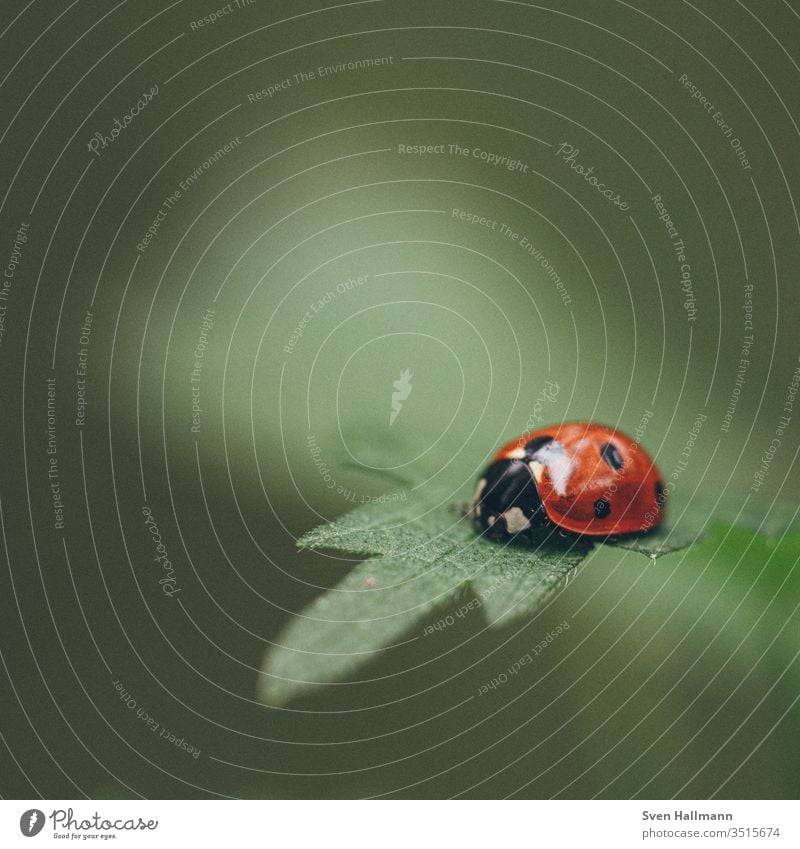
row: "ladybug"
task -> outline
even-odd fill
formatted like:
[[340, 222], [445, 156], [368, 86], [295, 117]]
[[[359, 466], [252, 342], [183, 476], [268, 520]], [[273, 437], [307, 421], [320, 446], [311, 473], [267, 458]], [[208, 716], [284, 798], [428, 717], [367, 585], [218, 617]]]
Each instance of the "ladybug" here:
[[665, 488], [656, 464], [636, 441], [615, 428], [592, 422], [571, 422], [541, 429], [508, 442], [496, 454], [480, 479], [468, 514], [485, 536], [503, 541], [519, 535], [532, 537], [543, 531], [558, 530], [562, 536], [613, 537], [650, 531], [662, 521], [664, 512]]

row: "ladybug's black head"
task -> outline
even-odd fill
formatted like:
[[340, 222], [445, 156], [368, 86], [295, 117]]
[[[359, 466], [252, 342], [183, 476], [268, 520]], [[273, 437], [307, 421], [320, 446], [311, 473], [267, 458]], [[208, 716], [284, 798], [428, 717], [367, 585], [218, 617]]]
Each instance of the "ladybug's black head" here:
[[547, 519], [532, 472], [526, 459], [504, 459], [493, 462], [487, 469], [481, 479], [469, 514], [484, 534], [491, 538], [504, 540], [518, 534], [540, 529], [547, 525]]

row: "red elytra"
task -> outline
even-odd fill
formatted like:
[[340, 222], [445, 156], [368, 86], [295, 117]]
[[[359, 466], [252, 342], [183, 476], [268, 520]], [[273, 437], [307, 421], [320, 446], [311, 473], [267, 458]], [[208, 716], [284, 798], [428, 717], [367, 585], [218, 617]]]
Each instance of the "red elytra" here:
[[492, 462], [517, 459], [525, 461], [530, 469], [547, 518], [558, 527], [572, 533], [591, 536], [603, 536], [639, 533], [653, 529], [662, 521], [664, 514], [664, 486], [657, 465], [639, 443], [617, 429], [593, 422], [571, 422], [544, 428], [510, 441], [497, 452]]

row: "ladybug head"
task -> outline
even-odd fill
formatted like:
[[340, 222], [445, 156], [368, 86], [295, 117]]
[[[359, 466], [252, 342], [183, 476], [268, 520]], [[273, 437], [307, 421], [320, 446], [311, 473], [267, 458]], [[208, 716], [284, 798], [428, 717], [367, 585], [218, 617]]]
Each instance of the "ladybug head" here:
[[519, 534], [544, 528], [548, 522], [531, 467], [529, 458], [541, 445], [536, 445], [530, 453], [526, 444], [523, 457], [495, 460], [486, 470], [479, 482], [470, 511], [470, 516], [486, 536], [496, 539], [506, 539]]

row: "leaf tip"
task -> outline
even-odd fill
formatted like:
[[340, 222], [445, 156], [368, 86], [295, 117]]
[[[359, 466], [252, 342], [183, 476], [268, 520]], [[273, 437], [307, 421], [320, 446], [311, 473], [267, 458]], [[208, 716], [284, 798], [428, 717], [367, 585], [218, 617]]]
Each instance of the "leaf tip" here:
[[295, 697], [306, 690], [311, 688], [313, 684], [292, 679], [270, 669], [271, 663], [268, 655], [258, 677], [256, 696], [259, 702], [268, 707], [277, 708], [282, 708]]

